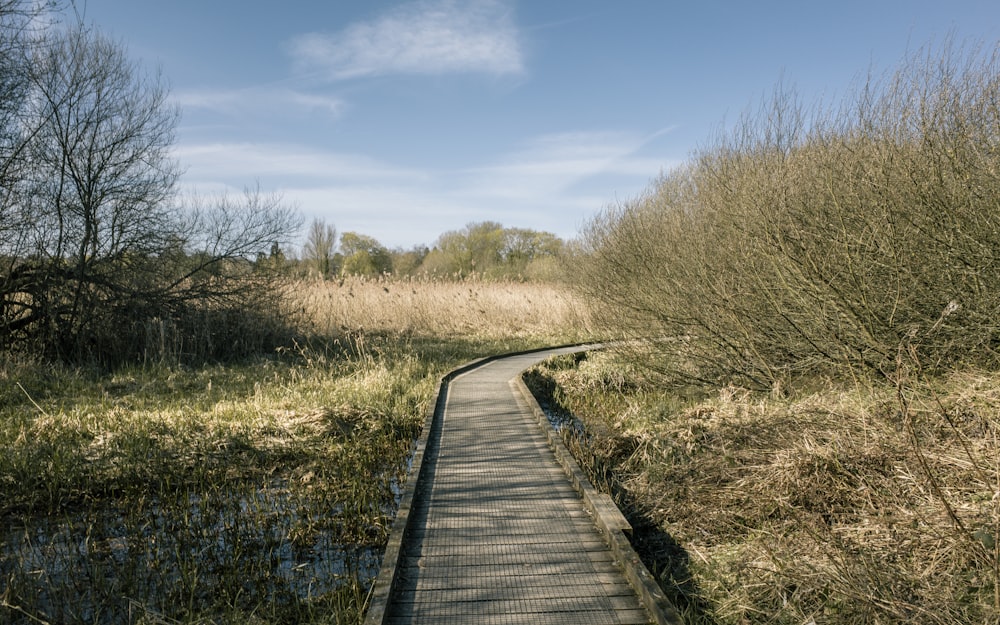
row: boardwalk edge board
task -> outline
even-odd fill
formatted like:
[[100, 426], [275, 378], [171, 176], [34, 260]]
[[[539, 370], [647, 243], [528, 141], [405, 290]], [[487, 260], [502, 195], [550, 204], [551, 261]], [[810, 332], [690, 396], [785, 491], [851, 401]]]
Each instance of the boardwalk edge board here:
[[680, 625], [683, 621], [677, 609], [664, 594], [653, 576], [642, 562], [626, 535], [631, 533], [632, 527], [608, 494], [598, 491], [589, 481], [549, 421], [545, 413], [519, 375], [511, 380], [510, 384], [534, 415], [558, 461], [583, 500], [612, 551], [615, 558], [643, 605], [658, 625]]
[[367, 612], [364, 625], [381, 625], [386, 622], [387, 608], [396, 580], [402, 554], [403, 542], [408, 526], [417, 484], [420, 480], [423, 464], [423, 459], [438, 410], [442, 410], [448, 382], [453, 377], [450, 372], [440, 379], [435, 401], [425, 417], [425, 421], [414, 450], [409, 474], [407, 478], [383, 557], [378, 575], [369, 592]]
[[[462, 374], [502, 358], [573, 347], [583, 351], [601, 348], [599, 344], [588, 343], [549, 347], [495, 355], [471, 361], [448, 372], [440, 379], [435, 401], [426, 414], [423, 428], [415, 446], [410, 469], [391, 530], [378, 575], [369, 593], [365, 625], [383, 625], [388, 622], [388, 606], [399, 581], [405, 541], [410, 531], [415, 500], [427, 487], [425, 458], [435, 451], [440, 436], [441, 422], [448, 394], [449, 383]], [[537, 402], [517, 375], [511, 382], [515, 397], [524, 401], [527, 408], [538, 418], [551, 447], [596, 521], [616, 560], [656, 623], [663, 625], [676, 625], [681, 622], [676, 610], [658, 587], [653, 577], [639, 559], [624, 533], [632, 529], [609, 496], [593, 488], [563, 444], [554, 434]], [[574, 475], [567, 467], [575, 467]]]

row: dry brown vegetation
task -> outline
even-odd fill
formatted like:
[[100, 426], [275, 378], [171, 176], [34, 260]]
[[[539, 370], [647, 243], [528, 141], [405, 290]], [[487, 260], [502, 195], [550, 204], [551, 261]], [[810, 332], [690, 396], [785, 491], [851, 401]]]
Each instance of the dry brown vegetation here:
[[921, 51], [885, 77], [871, 76], [836, 108], [809, 108], [784, 89], [696, 154], [687, 165], [665, 175], [645, 196], [602, 213], [588, 227], [579, 286], [599, 304], [609, 332], [642, 340], [640, 357], [677, 382], [716, 386], [731, 384], [768, 391], [817, 374], [850, 376], [853, 369], [894, 377], [902, 350], [906, 366], [941, 371], [964, 365], [994, 367], [998, 364], [998, 311], [1000, 307], [1000, 209], [1000, 50], [946, 46]]
[[578, 288], [594, 303], [601, 331], [624, 339], [614, 349], [623, 360], [558, 376], [565, 404], [588, 425], [581, 456], [597, 475], [619, 485], [623, 503], [634, 506], [660, 547], [673, 545], [673, 556], [662, 559], [662, 580], [697, 623], [997, 623], [1000, 619], [1000, 374], [1000, 257], [1000, 48], [946, 43], [911, 55], [892, 73], [868, 76], [838, 106], [809, 108], [783, 88], [634, 201], [609, 208], [590, 223], [579, 260]]
[[311, 331], [324, 336], [361, 332], [389, 335], [462, 339], [533, 339], [537, 341], [562, 342], [587, 339], [592, 331], [586, 305], [580, 297], [564, 287], [554, 284], [506, 281], [411, 279], [377, 279], [349, 277], [337, 281], [308, 280], [294, 283], [289, 287], [290, 299], [305, 312]]
[[1000, 375], [989, 371], [956, 373], [907, 391], [909, 416], [903, 417], [897, 389], [885, 384], [825, 387], [790, 399], [762, 396], [730, 386], [705, 399], [686, 401], [670, 397], [607, 354], [593, 355], [577, 368], [565, 359], [531, 373], [534, 388], [552, 394], [555, 405], [582, 420], [582, 430], [565, 429], [571, 445], [597, 482], [612, 491], [636, 528], [637, 541], [663, 586], [693, 624], [782, 623], [905, 623], [952, 624], [1000, 622], [1000, 546]]

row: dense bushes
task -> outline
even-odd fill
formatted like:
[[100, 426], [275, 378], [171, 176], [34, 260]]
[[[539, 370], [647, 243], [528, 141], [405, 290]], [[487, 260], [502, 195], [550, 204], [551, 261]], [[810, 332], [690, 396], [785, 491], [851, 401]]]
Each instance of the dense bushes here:
[[996, 365], [1000, 298], [1000, 58], [996, 52], [950, 45], [916, 54], [884, 78], [869, 77], [838, 109], [808, 109], [782, 88], [758, 110], [656, 182], [644, 197], [606, 210], [590, 223], [584, 236], [579, 286], [597, 302], [610, 332], [638, 339], [657, 367], [675, 379], [710, 384], [731, 382], [770, 390], [802, 374], [846, 368], [891, 373], [901, 364], [928, 370], [961, 362]]

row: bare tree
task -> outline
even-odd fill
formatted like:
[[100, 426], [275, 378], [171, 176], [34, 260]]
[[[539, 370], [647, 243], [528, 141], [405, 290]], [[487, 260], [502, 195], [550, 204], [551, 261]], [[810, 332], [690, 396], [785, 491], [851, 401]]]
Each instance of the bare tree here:
[[26, 240], [26, 223], [30, 223], [30, 216], [19, 207], [18, 198], [23, 197], [25, 189], [22, 183], [27, 172], [28, 163], [25, 152], [29, 143], [39, 129], [38, 121], [28, 117], [32, 52], [36, 45], [38, 36], [43, 33], [46, 23], [43, 17], [48, 9], [56, 8], [54, 2], [45, 3], [28, 0], [0, 0], [0, 284], [13, 267], [15, 260], [23, 253]]
[[9, 191], [23, 162], [22, 154], [37, 125], [25, 122], [25, 106], [30, 86], [31, 54], [49, 23], [44, 17], [57, 8], [59, 3], [54, 1], [40, 2], [29, 0], [0, 0], [0, 188]]
[[29, 117], [38, 127], [27, 147], [26, 195], [19, 201], [21, 211], [30, 218], [24, 222], [30, 253], [12, 272], [6, 300], [8, 332], [27, 328], [52, 333], [48, 341], [62, 350], [76, 350], [109, 302], [122, 303], [144, 287], [145, 270], [140, 265], [164, 247], [176, 224], [175, 214], [163, 208], [169, 206], [179, 172], [169, 153], [179, 112], [166, 103], [166, 90], [159, 78], [148, 78], [128, 59], [122, 46], [91, 30], [81, 27], [54, 34], [35, 50], [27, 99]]
[[332, 275], [335, 269], [333, 265], [337, 239], [337, 232], [335, 226], [326, 224], [323, 220], [315, 219], [311, 223], [303, 250], [304, 259], [313, 265], [322, 277], [326, 278]]
[[93, 30], [81, 26], [52, 35], [35, 49], [25, 103], [32, 133], [24, 151], [26, 161], [14, 212], [22, 217], [11, 221], [20, 246], [4, 250], [10, 264], [0, 281], [0, 339], [9, 344], [33, 343], [64, 357], [126, 358], [147, 320], [170, 320], [174, 327], [184, 325], [193, 308], [238, 309], [263, 300], [267, 281], [254, 271], [250, 260], [263, 250], [288, 241], [299, 225], [298, 215], [277, 197], [249, 189], [241, 201], [226, 196], [185, 205], [176, 201], [176, 184], [181, 171], [170, 155], [179, 111], [168, 103], [166, 86], [158, 75], [149, 75], [128, 58], [124, 47]]

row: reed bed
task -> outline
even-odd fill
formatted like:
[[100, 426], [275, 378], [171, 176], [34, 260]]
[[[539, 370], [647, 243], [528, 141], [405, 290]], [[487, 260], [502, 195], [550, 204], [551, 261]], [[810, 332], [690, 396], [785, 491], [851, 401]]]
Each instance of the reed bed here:
[[709, 396], [683, 399], [643, 380], [641, 373], [604, 355], [593, 355], [578, 366], [566, 358], [534, 370], [528, 378], [555, 408], [578, 419], [578, 427], [562, 430], [595, 481], [612, 492], [636, 528], [635, 540], [666, 591], [692, 624], [813, 623], [900, 623], [955, 624], [1000, 623], [1000, 374], [969, 370], [909, 384], [904, 390], [883, 383], [821, 384], [794, 397], [768, 396], [729, 386]]
[[476, 339], [520, 339], [531, 338], [545, 342], [583, 340], [591, 336], [591, 325], [586, 307], [581, 298], [560, 285], [528, 282], [467, 280], [457, 281], [425, 279], [373, 279], [351, 277], [338, 281], [300, 281], [291, 286], [290, 297], [305, 313], [316, 333], [327, 336], [359, 331], [400, 336]]

